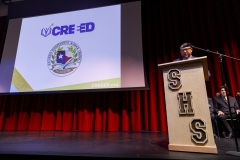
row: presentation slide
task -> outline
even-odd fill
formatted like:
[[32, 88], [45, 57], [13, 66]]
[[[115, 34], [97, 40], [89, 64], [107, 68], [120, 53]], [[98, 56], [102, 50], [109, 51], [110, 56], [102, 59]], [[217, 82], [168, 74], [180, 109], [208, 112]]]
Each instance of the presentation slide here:
[[[120, 5], [113, 6], [97, 8], [93, 9], [50, 15], [23, 19], [21, 27], [20, 34], [11, 86], [10, 92], [22, 92], [48, 90], [65, 90], [78, 89], [105, 88], [112, 87], [110, 88], [120, 87], [121, 72], [120, 33], [121, 25], [120, 18]], [[101, 86], [102, 82], [106, 85]]]
[[101, 7], [61, 13], [39, 16], [24, 18], [10, 19], [2, 60], [0, 67], [0, 73], [6, 73], [6, 77], [0, 77], [0, 93], [19, 93], [57, 91], [68, 91], [102, 89], [131, 88], [146, 87], [144, 73], [142, 49], [141, 26], [141, 2], [132, 2], [128, 3]]

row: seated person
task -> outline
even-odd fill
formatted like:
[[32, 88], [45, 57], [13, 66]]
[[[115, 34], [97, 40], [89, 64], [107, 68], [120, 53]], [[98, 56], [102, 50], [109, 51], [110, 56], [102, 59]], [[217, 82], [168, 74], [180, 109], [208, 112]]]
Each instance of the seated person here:
[[236, 99], [238, 103], [238, 104], [240, 108], [240, 92], [238, 90], [236, 93]]
[[[221, 86], [220, 89], [220, 96], [216, 97], [214, 97], [214, 106], [217, 112], [217, 116], [219, 120], [220, 124], [223, 128], [223, 130], [229, 130], [228, 131], [229, 133], [227, 137], [225, 138], [232, 138], [233, 136], [233, 132], [231, 127], [227, 121], [226, 119], [231, 118], [229, 108], [228, 101], [230, 102], [230, 109], [232, 114], [232, 118], [235, 118], [240, 119], [240, 110], [237, 102], [235, 98], [227, 95], [227, 89], [225, 86]], [[223, 131], [223, 135], [225, 135], [225, 132]], [[227, 100], [227, 98], [228, 96], [229, 100]]]
[[212, 125], [213, 133], [214, 137], [218, 138], [217, 133], [218, 133], [217, 122], [216, 124], [217, 119], [216, 118], [216, 114], [217, 114], [213, 104], [213, 102], [212, 98], [208, 98], [208, 101], [210, 114]]

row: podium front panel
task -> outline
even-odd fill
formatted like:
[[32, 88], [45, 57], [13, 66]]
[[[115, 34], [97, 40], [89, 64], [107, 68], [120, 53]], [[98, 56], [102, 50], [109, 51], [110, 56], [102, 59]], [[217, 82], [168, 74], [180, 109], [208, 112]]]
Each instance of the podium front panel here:
[[167, 115], [168, 132], [169, 140], [169, 150], [183, 151], [194, 152], [213, 153], [217, 153], [217, 150], [213, 135], [212, 127], [205, 82], [204, 71], [203, 67], [202, 60], [196, 60], [191, 63], [184, 63], [182, 61], [179, 65], [175, 63], [167, 65], [161, 68], [163, 73], [164, 84], [165, 100]]

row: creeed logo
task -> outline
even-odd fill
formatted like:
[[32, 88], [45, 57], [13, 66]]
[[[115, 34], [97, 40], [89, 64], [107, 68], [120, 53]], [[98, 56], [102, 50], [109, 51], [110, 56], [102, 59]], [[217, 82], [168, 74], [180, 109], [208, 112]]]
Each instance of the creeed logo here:
[[74, 72], [79, 66], [81, 62], [82, 58], [82, 52], [79, 46], [79, 45], [74, 42], [70, 41], [62, 41], [54, 46], [50, 51], [48, 56], [47, 63], [50, 72], [57, 76], [62, 76], [60, 77], [66, 76]]
[[[51, 27], [46, 28], [42, 28], [41, 31], [41, 35], [44, 37], [46, 37], [50, 35], [55, 36], [69, 35], [74, 34], [77, 32], [82, 33], [90, 32], [94, 31], [95, 27], [95, 23], [93, 22], [84, 22], [86, 23], [81, 23], [77, 25], [73, 24], [67, 25], [58, 26], [54, 26], [53, 22], [50, 26]], [[55, 27], [52, 27], [53, 26]]]

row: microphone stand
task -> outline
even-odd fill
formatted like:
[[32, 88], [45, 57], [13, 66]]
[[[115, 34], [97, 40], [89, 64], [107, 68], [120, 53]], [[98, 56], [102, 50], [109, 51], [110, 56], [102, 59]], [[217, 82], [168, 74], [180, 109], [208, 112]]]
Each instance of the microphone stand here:
[[[226, 90], [227, 95], [228, 105], [229, 111], [230, 113], [231, 125], [233, 132], [235, 140], [236, 150], [237, 151], [227, 151], [226, 153], [230, 155], [239, 156], [240, 156], [239, 148], [237, 139], [236, 134], [236, 132], [233, 126], [233, 117], [231, 111], [230, 103], [229, 98], [228, 91], [227, 92]], [[225, 88], [228, 90], [228, 88], [226, 82], [225, 76], [224, 74], [222, 62], [222, 58], [223, 56], [233, 59], [240, 61], [240, 59], [235, 58], [221, 54], [217, 52], [210, 51], [207, 49], [208, 50], [200, 48], [199, 48], [191, 45], [191, 47], [196, 49], [211, 53], [219, 55], [220, 66], [221, 68], [222, 78]]]

